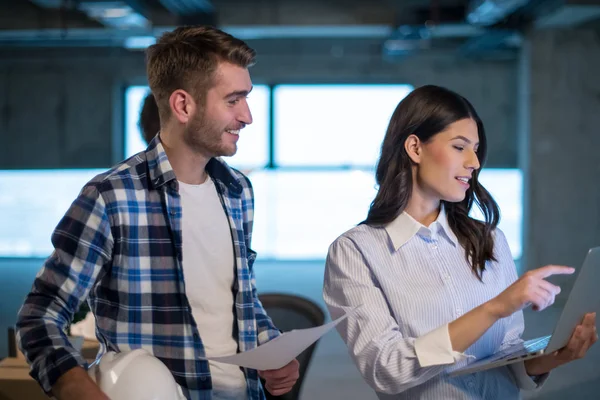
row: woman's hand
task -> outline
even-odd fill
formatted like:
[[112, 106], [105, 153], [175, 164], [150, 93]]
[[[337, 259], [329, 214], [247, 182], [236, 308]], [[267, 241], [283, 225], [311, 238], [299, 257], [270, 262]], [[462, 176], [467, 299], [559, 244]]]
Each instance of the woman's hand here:
[[527, 272], [510, 286], [497, 296], [488, 302], [488, 305], [497, 318], [505, 318], [522, 309], [530, 305], [537, 311], [541, 311], [554, 303], [555, 296], [560, 293], [560, 287], [556, 286], [545, 280], [549, 276], [557, 274], [572, 274], [575, 270], [571, 267], [552, 265], [547, 266], [532, 270]]
[[596, 313], [589, 313], [584, 316], [582, 323], [576, 327], [567, 345], [561, 349], [550, 354], [525, 361], [525, 367], [528, 374], [532, 376], [544, 374], [559, 366], [584, 357], [589, 349], [598, 339], [596, 324]]

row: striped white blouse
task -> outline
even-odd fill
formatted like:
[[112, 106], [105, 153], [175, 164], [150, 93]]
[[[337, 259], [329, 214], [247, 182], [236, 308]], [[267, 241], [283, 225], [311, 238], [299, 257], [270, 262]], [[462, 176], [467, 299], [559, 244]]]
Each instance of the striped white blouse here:
[[323, 295], [333, 319], [358, 306], [363, 306], [338, 326], [338, 331], [347, 345], [350, 353], [363, 377], [382, 399], [520, 399], [520, 389], [534, 389], [538, 386], [525, 372], [523, 363], [453, 378], [448, 376], [448, 372], [467, 363], [469, 358], [482, 358], [519, 341], [524, 328], [523, 315], [519, 312], [497, 322], [463, 354], [452, 352], [447, 325], [470, 310], [494, 297], [517, 279], [516, 269], [504, 234], [498, 229], [495, 235], [495, 255], [498, 262], [488, 262], [483, 277], [483, 283], [478, 280], [466, 259], [464, 250], [449, 227], [443, 208], [436, 221], [426, 228], [404, 212], [384, 229], [360, 225], [343, 234], [330, 247], [326, 264]]

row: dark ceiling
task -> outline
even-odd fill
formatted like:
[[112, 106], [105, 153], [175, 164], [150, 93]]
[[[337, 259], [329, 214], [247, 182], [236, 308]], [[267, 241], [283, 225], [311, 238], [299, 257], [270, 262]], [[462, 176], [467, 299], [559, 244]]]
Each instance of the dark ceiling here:
[[434, 48], [455, 48], [467, 55], [484, 54], [488, 51], [519, 48], [522, 33], [528, 29], [567, 28], [596, 25], [600, 19], [600, 0], [255, 0], [0, 0], [0, 47], [112, 47], [143, 48], [162, 32], [183, 24], [208, 24], [215, 25], [245, 40], [306, 40], [323, 41], [329, 39], [357, 40], [374, 40], [380, 43], [383, 54], [390, 57], [401, 56], [413, 51]]

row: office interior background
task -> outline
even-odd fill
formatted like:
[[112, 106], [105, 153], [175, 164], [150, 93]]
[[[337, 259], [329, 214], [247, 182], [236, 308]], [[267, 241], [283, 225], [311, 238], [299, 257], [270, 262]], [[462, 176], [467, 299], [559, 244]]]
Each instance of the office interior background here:
[[[143, 50], [163, 32], [182, 24], [213, 24], [245, 41], [258, 52], [257, 64], [250, 69], [254, 89], [248, 98], [255, 122], [241, 132], [238, 153], [226, 161], [249, 175], [255, 188], [256, 204], [253, 247], [259, 253], [255, 268], [259, 292], [291, 293], [306, 297], [325, 307], [321, 298], [324, 262], [328, 246], [337, 236], [363, 220], [376, 191], [374, 168], [387, 124], [396, 104], [414, 88], [426, 84], [443, 85], [471, 100], [487, 128], [489, 156], [480, 179], [498, 201], [502, 214], [500, 227], [506, 233], [519, 273], [550, 263], [580, 266], [588, 249], [600, 243], [600, 0], [93, 0], [0, 0], [0, 358], [7, 357], [7, 328], [15, 323], [17, 312], [45, 258], [51, 253], [50, 233], [87, 180], [146, 147], [137, 125], [142, 99], [148, 91]], [[302, 399], [376, 399], [375, 394], [362, 380], [337, 333], [331, 332], [320, 341], [303, 386]], [[541, 391], [524, 394], [528, 399], [596, 398], [600, 387], [600, 350], [595, 346], [586, 358], [557, 369]], [[564, 288], [555, 305], [542, 313], [526, 312], [526, 338], [550, 333], [573, 280], [558, 277], [552, 280]]]

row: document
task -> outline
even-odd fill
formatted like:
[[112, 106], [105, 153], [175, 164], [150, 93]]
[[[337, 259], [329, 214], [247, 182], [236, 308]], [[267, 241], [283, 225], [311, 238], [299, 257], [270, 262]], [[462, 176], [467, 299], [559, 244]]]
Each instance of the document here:
[[248, 368], [260, 370], [267, 370], [278, 369], [286, 365], [294, 359], [303, 351], [342, 321], [355, 310], [353, 310], [338, 318], [324, 325], [312, 328], [294, 330], [284, 333], [278, 337], [260, 346], [248, 351], [228, 356], [212, 357], [206, 357], [205, 359], [228, 364], [232, 364]]

